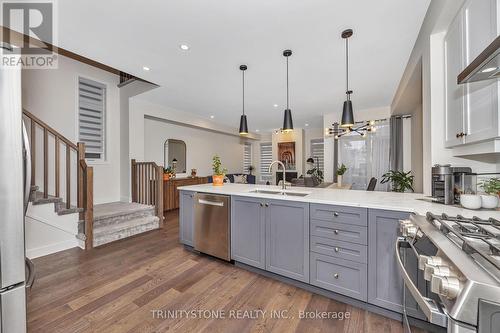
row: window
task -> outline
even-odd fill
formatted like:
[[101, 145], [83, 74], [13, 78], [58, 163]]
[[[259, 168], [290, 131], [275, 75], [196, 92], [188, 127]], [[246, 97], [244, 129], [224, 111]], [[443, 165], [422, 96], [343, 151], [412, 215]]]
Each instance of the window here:
[[273, 143], [270, 142], [266, 143], [261, 143], [260, 146], [260, 173], [261, 181], [272, 181], [272, 175], [273, 174], [268, 171], [269, 167], [272, 162], [272, 144]]
[[312, 139], [310, 142], [310, 149], [311, 157], [313, 157], [315, 166], [319, 164], [319, 168], [323, 173], [324, 171], [324, 141], [321, 137], [321, 139]]
[[247, 142], [245, 142], [244, 147], [243, 166], [243, 172], [247, 174], [249, 174], [249, 168], [252, 164], [252, 147], [251, 143]]
[[390, 140], [390, 130], [389, 121], [377, 122], [376, 128], [376, 132], [370, 132], [365, 138], [355, 134], [342, 136], [339, 140], [339, 163], [344, 163], [348, 169], [343, 178], [343, 183], [352, 184], [352, 189], [361, 190], [366, 190], [370, 179], [374, 176], [378, 181], [376, 187], [376, 191], [388, 191], [388, 184], [380, 184], [381, 179], [383, 174], [387, 172], [390, 168], [389, 164], [390, 160], [389, 156]]
[[85, 143], [86, 151], [85, 157], [89, 159], [98, 160], [103, 160], [105, 152], [105, 126], [106, 98], [106, 89], [105, 85], [97, 82], [82, 78], [79, 78], [78, 87], [78, 133], [79, 141]]

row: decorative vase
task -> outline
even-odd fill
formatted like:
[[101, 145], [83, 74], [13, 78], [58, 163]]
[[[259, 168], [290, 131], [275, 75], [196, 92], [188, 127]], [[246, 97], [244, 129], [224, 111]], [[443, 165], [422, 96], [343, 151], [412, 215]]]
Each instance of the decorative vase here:
[[223, 186], [224, 176], [225, 175], [214, 175], [212, 176], [213, 180], [213, 186]]
[[194, 177], [192, 178], [196, 177], [197, 173], [197, 169], [193, 169], [195, 168], [191, 169], [191, 177]]
[[163, 179], [164, 181], [168, 181], [170, 179], [170, 175], [166, 173], [163, 174]]
[[342, 187], [342, 175], [337, 175], [337, 185], [339, 188]]

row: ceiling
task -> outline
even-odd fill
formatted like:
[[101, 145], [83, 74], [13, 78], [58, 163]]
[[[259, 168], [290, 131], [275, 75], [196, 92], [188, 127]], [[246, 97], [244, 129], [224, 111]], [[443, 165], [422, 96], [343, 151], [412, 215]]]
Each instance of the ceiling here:
[[[250, 131], [259, 130], [264, 131], [281, 127], [286, 104], [285, 61], [281, 51], [288, 48], [294, 52], [289, 60], [290, 72], [290, 101], [295, 127], [322, 127], [322, 114], [331, 112], [342, 107], [345, 89], [345, 57], [344, 42], [339, 35], [343, 29], [352, 28], [355, 34], [350, 41], [351, 85], [355, 110], [390, 105], [416, 39], [430, 0], [352, 0], [348, 1], [326, 0], [268, 0], [264, 1], [222, 0], [213, 1], [199, 0], [137, 0], [133, 1], [113, 0], [77, 0], [71, 1], [58, 1], [59, 21], [59, 46], [158, 84], [161, 87], [145, 94], [141, 97], [150, 101], [207, 117], [214, 116], [214, 121], [237, 127], [241, 110], [241, 79], [240, 64], [247, 64], [246, 79], [246, 107]], [[190, 45], [189, 51], [181, 51], [179, 44]], [[143, 66], [149, 67], [151, 71], [144, 71]]]

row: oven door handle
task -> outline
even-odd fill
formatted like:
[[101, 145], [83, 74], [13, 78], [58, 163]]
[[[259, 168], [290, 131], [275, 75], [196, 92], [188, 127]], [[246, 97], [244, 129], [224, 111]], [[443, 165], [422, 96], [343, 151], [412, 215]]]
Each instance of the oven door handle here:
[[396, 244], [396, 249], [395, 249], [397, 261], [405, 285], [410, 292], [429, 321], [430, 323], [438, 325], [442, 327], [447, 327], [448, 318], [446, 314], [437, 303], [435, 300], [428, 298], [423, 296], [415, 285], [406, 271], [401, 258], [400, 249], [409, 247], [408, 241], [402, 237], [398, 237]]

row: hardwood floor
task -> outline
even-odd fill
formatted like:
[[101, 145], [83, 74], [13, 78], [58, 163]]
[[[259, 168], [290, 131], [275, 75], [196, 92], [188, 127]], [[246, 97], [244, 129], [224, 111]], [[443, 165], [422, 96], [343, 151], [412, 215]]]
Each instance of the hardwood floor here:
[[[178, 220], [176, 211], [166, 215], [166, 228], [106, 245], [86, 252], [78, 249], [72, 249], [34, 260], [37, 272], [37, 279], [29, 295], [28, 310], [28, 332], [107, 332], [264, 332], [403, 332], [401, 323], [303, 290], [259, 275], [209, 257], [196, 255], [184, 249], [178, 242]], [[339, 319], [299, 319], [299, 311], [349, 314], [349, 318]], [[208, 310], [197, 312], [181, 312], [177, 310]], [[255, 318], [248, 318], [252, 314]]]

